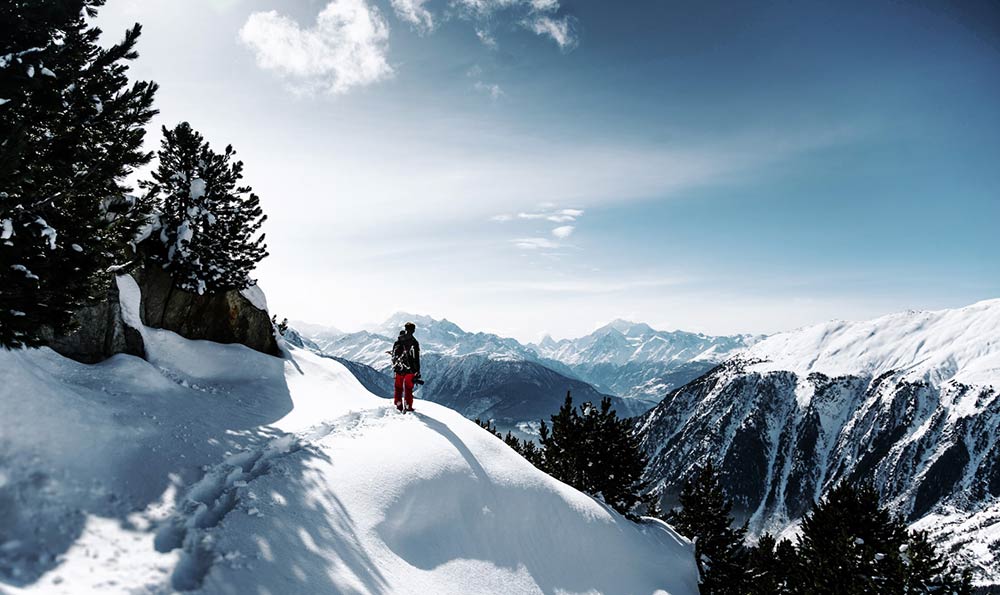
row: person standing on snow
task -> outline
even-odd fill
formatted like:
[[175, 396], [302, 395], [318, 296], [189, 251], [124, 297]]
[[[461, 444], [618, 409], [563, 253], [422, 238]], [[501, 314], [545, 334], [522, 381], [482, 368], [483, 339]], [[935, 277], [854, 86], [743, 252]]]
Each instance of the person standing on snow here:
[[[399, 411], [413, 411], [413, 393], [414, 383], [420, 379], [420, 361], [419, 344], [413, 335], [416, 327], [414, 323], [407, 322], [394, 344], [391, 352], [393, 369], [395, 373], [394, 404]], [[405, 394], [405, 409], [403, 400]]]

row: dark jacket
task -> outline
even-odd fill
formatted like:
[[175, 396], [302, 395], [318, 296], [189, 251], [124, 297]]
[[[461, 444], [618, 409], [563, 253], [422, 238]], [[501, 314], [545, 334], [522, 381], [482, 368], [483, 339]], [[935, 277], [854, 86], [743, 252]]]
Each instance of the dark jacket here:
[[395, 342], [392, 349], [392, 363], [393, 369], [396, 374], [420, 374], [420, 352], [419, 343], [412, 334], [408, 334], [403, 331]]

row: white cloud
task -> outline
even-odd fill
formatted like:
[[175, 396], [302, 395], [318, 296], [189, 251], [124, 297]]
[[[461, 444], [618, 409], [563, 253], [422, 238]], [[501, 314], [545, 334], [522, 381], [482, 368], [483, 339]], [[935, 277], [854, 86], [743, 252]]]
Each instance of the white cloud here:
[[517, 214], [517, 218], [528, 220], [545, 220], [556, 223], [565, 223], [572, 222], [584, 214], [584, 211], [579, 209], [556, 209], [554, 204], [550, 203], [543, 203], [540, 207], [546, 210], [539, 212], [521, 212]]
[[332, 0], [319, 15], [315, 26], [306, 30], [290, 18], [281, 15], [276, 11], [252, 13], [239, 33], [241, 41], [255, 52], [257, 63], [262, 68], [274, 71], [289, 80], [294, 90], [310, 92], [344, 93], [355, 87], [365, 86], [387, 79], [394, 73], [386, 58], [389, 34], [388, 25], [376, 7], [370, 5], [364, 0]]
[[531, 5], [533, 10], [541, 12], [554, 11], [558, 10], [559, 6], [559, 0], [531, 0]]
[[578, 43], [578, 38], [574, 30], [573, 23], [570, 17], [564, 17], [560, 19], [555, 19], [546, 15], [542, 15], [530, 19], [527, 24], [530, 30], [539, 35], [546, 35], [552, 38], [563, 51], [569, 51], [575, 48]]
[[495, 49], [499, 46], [493, 34], [487, 29], [483, 28], [476, 28], [476, 34], [482, 44], [491, 49]]
[[575, 231], [575, 226], [570, 225], [566, 225], [557, 227], [552, 230], [552, 234], [559, 239], [565, 239], [569, 237]]
[[518, 238], [510, 241], [517, 247], [524, 250], [552, 249], [556, 249], [561, 246], [556, 242], [547, 238], [535, 237], [529, 237], [527, 238]]
[[488, 84], [481, 81], [476, 81], [474, 85], [475, 90], [479, 92], [488, 94], [491, 99], [495, 101], [505, 94], [502, 89], [498, 84]]
[[391, 0], [391, 4], [397, 16], [402, 20], [409, 23], [422, 32], [429, 32], [433, 30], [436, 24], [432, 13], [424, 7], [428, 0]]
[[[577, 45], [577, 37], [573, 29], [571, 17], [553, 18], [560, 8], [560, 0], [450, 0], [448, 4], [451, 14], [474, 24], [477, 36], [484, 45], [494, 50], [499, 46], [492, 27], [502, 20], [498, 15], [504, 14], [514, 22], [536, 34], [552, 38], [564, 52], [571, 50]], [[436, 18], [424, 5], [428, 0], [391, 0], [394, 9], [400, 19], [412, 24], [425, 31], [432, 30]]]

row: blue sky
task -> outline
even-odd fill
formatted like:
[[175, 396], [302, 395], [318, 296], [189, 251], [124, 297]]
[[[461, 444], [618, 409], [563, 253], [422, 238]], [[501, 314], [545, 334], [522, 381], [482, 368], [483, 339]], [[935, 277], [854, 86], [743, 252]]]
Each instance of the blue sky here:
[[995, 2], [612, 2], [589, 0], [109, 0], [98, 21], [111, 37], [136, 20], [145, 26], [133, 75], [160, 82], [158, 125], [188, 120], [218, 146], [232, 143], [246, 163], [247, 180], [262, 197], [272, 255], [258, 269], [261, 284], [277, 314], [352, 329], [402, 310], [446, 317], [464, 326], [533, 341], [546, 331], [558, 337], [582, 334], [617, 316], [646, 321], [655, 327], [716, 333], [773, 332], [833, 318], [864, 318], [902, 309], [943, 308], [1000, 296], [1000, 165], [1000, 9]]

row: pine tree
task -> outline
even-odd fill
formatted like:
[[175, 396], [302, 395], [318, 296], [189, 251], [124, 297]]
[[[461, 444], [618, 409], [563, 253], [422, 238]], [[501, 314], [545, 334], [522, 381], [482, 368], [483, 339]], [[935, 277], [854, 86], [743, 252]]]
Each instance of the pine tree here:
[[641, 494], [647, 486], [641, 479], [647, 463], [647, 458], [641, 448], [638, 437], [632, 432], [632, 427], [627, 419], [619, 419], [611, 406], [611, 399], [604, 397], [599, 409], [591, 406], [585, 416], [584, 433], [588, 440], [588, 460], [584, 472], [595, 494], [601, 494], [607, 503], [620, 512], [634, 518], [635, 507], [645, 501]]
[[789, 593], [789, 571], [796, 563], [796, 553], [793, 545], [787, 540], [777, 541], [770, 533], [765, 533], [760, 537], [756, 546], [749, 549], [746, 561], [748, 575], [747, 580], [747, 595], [779, 595]]
[[583, 490], [583, 482], [579, 472], [584, 449], [581, 422], [573, 406], [571, 393], [567, 392], [565, 400], [558, 413], [550, 417], [552, 427], [551, 432], [545, 421], [540, 422], [540, 443], [542, 448], [544, 470], [555, 478]]
[[567, 393], [567, 397], [559, 412], [551, 417], [551, 431], [546, 423], [542, 421], [540, 435], [542, 468], [554, 477], [578, 489], [599, 497], [616, 510], [632, 519], [636, 518], [636, 509], [644, 500], [640, 494], [646, 485], [640, 480], [646, 465], [646, 459], [628, 421], [619, 419], [608, 398], [603, 398], [600, 407], [585, 402], [578, 411], [573, 406], [571, 393]]
[[501, 434], [497, 430], [495, 425], [492, 420], [482, 420], [478, 417], [474, 419], [474, 423], [475, 423], [495, 436], [499, 438], [502, 438]]
[[693, 479], [686, 482], [679, 497], [681, 509], [670, 516], [668, 520], [680, 534], [695, 540], [695, 553], [700, 575], [700, 591], [701, 595], [730, 594], [743, 594], [747, 588], [747, 575], [743, 541], [746, 531], [745, 527], [734, 528], [731, 514], [732, 504], [723, 491], [719, 477], [710, 461], [706, 466], [696, 473]]
[[248, 276], [258, 262], [267, 256], [264, 234], [257, 235], [267, 217], [263, 215], [258, 198], [249, 186], [240, 186], [244, 163], [234, 160], [235, 152], [230, 144], [222, 153], [216, 153], [200, 134], [185, 122], [170, 130], [164, 127], [158, 166], [152, 175], [153, 181], [145, 184], [148, 200], [159, 210], [160, 230], [149, 251], [150, 258], [171, 273], [179, 288], [201, 294], [244, 288], [255, 283]]
[[969, 569], [960, 570], [949, 563], [945, 557], [938, 553], [924, 531], [909, 532], [907, 543], [901, 549], [900, 554], [903, 560], [904, 576], [902, 593], [961, 595], [972, 595], [971, 573]]
[[43, 345], [48, 335], [71, 331], [73, 312], [103, 296], [111, 280], [110, 273], [123, 267], [131, 257], [129, 244], [146, 218], [148, 209], [127, 194], [132, 190], [122, 182], [134, 169], [148, 162], [151, 156], [142, 150], [144, 126], [153, 117], [154, 82], [128, 83], [126, 63], [136, 57], [135, 47], [142, 28], [137, 24], [126, 32], [122, 41], [105, 50], [98, 45], [100, 30], [87, 24], [104, 0], [3, 0], [0, 11], [0, 125], [0, 229], [0, 345], [7, 348]]
[[880, 508], [876, 491], [868, 485], [857, 489], [845, 482], [832, 489], [816, 507], [804, 517], [798, 545], [799, 562], [794, 583], [796, 593], [836, 594], [888, 593], [890, 577], [900, 575], [898, 552], [906, 540], [905, 528], [894, 522], [888, 512]]
[[837, 486], [804, 517], [798, 548], [798, 560], [792, 582], [794, 593], [854, 595], [858, 594], [951, 593], [964, 595], [971, 592], [967, 573], [959, 573], [937, 554], [923, 533], [909, 533], [904, 523], [880, 506], [877, 491], [870, 485], [855, 487], [845, 482]]

